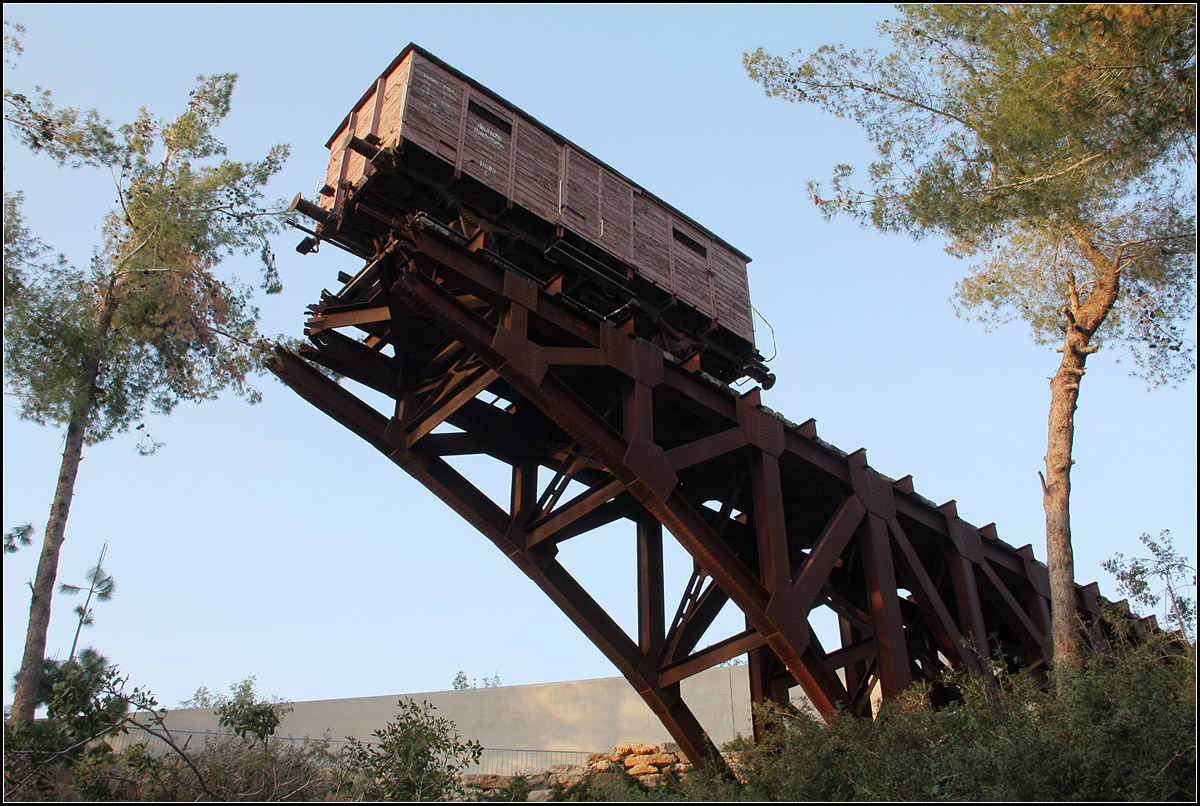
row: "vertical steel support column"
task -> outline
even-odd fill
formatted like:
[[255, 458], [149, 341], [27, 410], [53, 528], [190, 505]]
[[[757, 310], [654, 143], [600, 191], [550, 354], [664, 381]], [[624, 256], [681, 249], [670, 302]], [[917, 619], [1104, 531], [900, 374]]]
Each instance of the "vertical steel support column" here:
[[638, 615], [638, 639], [639, 647], [650, 667], [646, 669], [646, 674], [655, 674], [660, 660], [665, 637], [665, 602], [664, 591], [662, 526], [657, 520], [641, 514], [637, 519]]

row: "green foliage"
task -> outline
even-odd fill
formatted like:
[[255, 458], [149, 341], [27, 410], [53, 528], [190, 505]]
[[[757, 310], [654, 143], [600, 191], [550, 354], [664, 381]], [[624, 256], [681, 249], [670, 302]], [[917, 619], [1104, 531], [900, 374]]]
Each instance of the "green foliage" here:
[[957, 677], [962, 700], [935, 711], [929, 704], [927, 692], [916, 686], [895, 702], [886, 704], [876, 722], [841, 716], [826, 724], [814, 715], [774, 711], [766, 714], [770, 726], [765, 743], [743, 747], [740, 764], [747, 783], [741, 796], [754, 800], [989, 800], [1028, 801], [1195, 800], [1195, 661], [1172, 653], [1167, 642], [1153, 641], [1139, 646], [1120, 646], [1114, 658], [1093, 652], [1080, 670], [1043, 692], [1025, 676], [1003, 677], [1000, 687], [970, 674]]
[[891, 53], [849, 51], [840, 46], [823, 46], [806, 60], [787, 60], [758, 51], [744, 58], [749, 74], [772, 95], [815, 104], [833, 114], [860, 122], [880, 155], [869, 171], [874, 194], [854, 192], [845, 183], [852, 171], [840, 165], [834, 179], [835, 198], [820, 200], [830, 213], [840, 206], [882, 228], [920, 235], [936, 227], [969, 248], [1001, 235], [999, 228], [1008, 222], [1078, 210], [1124, 196], [1129, 184], [1188, 158], [1195, 131], [1195, 9], [1189, 6], [1125, 7], [1034, 5], [1001, 7], [937, 5], [900, 6], [898, 19], [881, 24], [880, 34], [890, 39]]
[[[260, 161], [231, 161], [215, 131], [229, 111], [236, 75], [199, 76], [182, 113], [162, 119], [143, 109], [132, 122], [116, 128], [97, 112], [55, 107], [49, 91], [18, 92], [6, 78], [3, 96], [5, 131], [34, 152], [47, 155], [60, 166], [100, 168], [113, 177], [117, 197], [114, 206], [100, 217], [99, 240], [88, 265], [77, 265], [51, 250], [23, 224], [20, 193], [4, 193], [4, 377], [22, 419], [67, 427], [66, 445], [31, 600], [30, 623], [12, 719], [28, 724], [34, 718], [31, 704], [50, 620], [50, 599], [83, 445], [99, 443], [131, 428], [147, 410], [168, 414], [181, 402], [211, 400], [226, 388], [255, 402], [260, 397], [248, 378], [260, 369], [268, 343], [257, 334], [258, 313], [251, 290], [235, 277], [217, 273], [224, 259], [245, 254], [261, 261], [264, 290], [271, 294], [281, 288], [268, 238], [279, 229], [282, 203], [269, 210], [264, 198], [265, 184], [283, 167], [288, 147], [275, 145]], [[20, 27], [6, 27], [4, 46], [8, 65], [20, 51]], [[143, 433], [137, 449], [150, 453], [161, 444]]]
[[[655, 791], [639, 782], [620, 768], [599, 772], [592, 771], [583, 780], [567, 786], [557, 785], [553, 788], [551, 800], [557, 802], [640, 802], [654, 799]], [[659, 798], [672, 801], [680, 799], [673, 792], [671, 797]]]
[[252, 736], [264, 743], [273, 735], [281, 720], [281, 707], [272, 703], [252, 703], [240, 704], [231, 702], [217, 708], [218, 724], [223, 728], [231, 730], [242, 739], [248, 739]]
[[22, 547], [28, 547], [32, 544], [31, 536], [33, 529], [32, 525], [28, 523], [12, 528], [4, 534], [4, 549], [5, 553], [9, 554], [17, 552]]
[[[1081, 669], [1041, 689], [1027, 676], [1000, 674], [999, 683], [965, 672], [945, 681], [958, 687], [961, 699], [937, 710], [930, 706], [929, 689], [918, 685], [884, 707], [875, 721], [840, 715], [825, 722], [815, 715], [775, 709], [763, 713], [768, 725], [765, 741], [757, 745], [743, 740], [728, 748], [741, 783], [714, 779], [701, 772], [663, 775], [656, 786], [647, 786], [619, 769], [591, 775], [576, 785], [555, 787], [553, 801], [835, 801], [854, 800], [1195, 801], [1195, 653], [1179, 652], [1179, 642], [1161, 634], [1135, 645], [1118, 641], [1114, 654], [1090, 653]], [[152, 695], [136, 688], [129, 692], [112, 666], [96, 675], [94, 660], [84, 661], [65, 663], [50, 694], [51, 715], [34, 730], [5, 729], [5, 790], [11, 800], [428, 800], [461, 797], [459, 778], [483, 754], [479, 743], [460, 740], [451, 720], [436, 717], [430, 704], [400, 700], [400, 714], [366, 743], [351, 738], [343, 755], [330, 752], [328, 739], [291, 744], [276, 738], [228, 734], [193, 748], [173, 738]], [[98, 739], [126, 730], [151, 734], [167, 744], [170, 754], [152, 754], [140, 743], [118, 754]], [[262, 704], [249, 677], [217, 699], [235, 707]], [[520, 783], [497, 798], [518, 798]], [[216, 703], [214, 695], [198, 691], [198, 699]]]
[[61, 663], [51, 659], [44, 660], [37, 700], [47, 708], [46, 718], [20, 730], [5, 722], [4, 771], [6, 799], [54, 799], [69, 782], [74, 770], [81, 766], [94, 765], [109, 752], [107, 745], [98, 740], [124, 732], [130, 700], [123, 693], [123, 680], [105, 658], [89, 648], [80, 652], [78, 658]]
[[503, 685], [501, 678], [498, 672], [494, 672], [492, 677], [485, 676], [482, 680], [475, 678], [468, 678], [463, 670], [459, 670], [456, 674], [452, 682], [452, 686], [453, 690], [463, 690], [481, 688], [495, 688]]
[[887, 54], [825, 45], [806, 58], [782, 59], [759, 50], [744, 57], [745, 68], [771, 95], [812, 105], [859, 123], [878, 153], [861, 186], [850, 165], [835, 166], [830, 188], [811, 182], [811, 198], [827, 217], [843, 213], [881, 231], [944, 236], [950, 254], [976, 260], [954, 291], [958, 311], [993, 327], [1018, 318], [1028, 323], [1038, 344], [1055, 344], [1062, 357], [1052, 383], [1043, 491], [1055, 664], [1068, 667], [1080, 664], [1070, 523], [1070, 485], [1076, 412], [1087, 358], [1105, 344], [1123, 347], [1150, 386], [1181, 381], [1194, 371], [1196, 215], [1196, 9], [1195, 5], [929, 4], [900, 6], [898, 18], [879, 26], [892, 48]]
[[1196, 639], [1196, 613], [1194, 595], [1196, 584], [1196, 570], [1174, 546], [1170, 530], [1162, 530], [1157, 541], [1145, 532], [1138, 538], [1150, 552], [1151, 556], [1127, 558], [1119, 552], [1102, 564], [1106, 571], [1114, 575], [1118, 582], [1118, 592], [1132, 599], [1134, 603], [1154, 612], [1165, 598], [1167, 607], [1163, 620], [1168, 629], [1178, 631], [1193, 647]]
[[[45, 152], [61, 165], [79, 167], [84, 165], [99, 166], [108, 164], [116, 150], [110, 124], [94, 110], [83, 112], [73, 108], [57, 109], [52, 102], [50, 91], [35, 86], [32, 98], [6, 87], [4, 92], [5, 120], [11, 124], [20, 141], [35, 152]], [[3, 48], [6, 67], [15, 67], [16, 60], [23, 52], [20, 38], [24, 33], [24, 27], [4, 20]]]
[[256, 691], [256, 677], [252, 675], [230, 686], [231, 696], [213, 695], [205, 688], [198, 689], [192, 700], [181, 703], [181, 707], [213, 707], [220, 725], [246, 741], [252, 737], [265, 744], [274, 734], [284, 715], [292, 710], [291, 705], [276, 698], [264, 699]]
[[200, 76], [183, 112], [170, 119], [160, 119], [143, 110], [133, 122], [117, 128], [94, 112], [54, 108], [49, 92], [40, 91], [34, 99], [6, 87], [4, 97], [7, 128], [23, 144], [63, 165], [101, 167], [117, 180], [117, 205], [102, 218], [101, 241], [89, 266], [77, 267], [60, 256], [48, 257], [48, 248], [30, 233], [20, 217], [20, 193], [5, 193], [5, 376], [10, 389], [17, 397], [21, 416], [40, 423], [67, 424], [86, 389], [86, 368], [97, 361], [101, 368], [88, 441], [99, 442], [130, 427], [147, 407], [167, 414], [181, 400], [206, 400], [228, 387], [253, 399], [258, 395], [247, 383], [247, 375], [256, 368], [257, 315], [250, 290], [232, 277], [220, 277], [215, 270], [224, 258], [242, 253], [259, 259], [263, 270], [262, 287], [270, 293], [281, 288], [267, 237], [278, 230], [279, 211], [265, 207], [263, 188], [287, 158], [287, 146], [274, 146], [261, 161], [229, 161], [215, 131], [229, 111], [235, 75]]
[[478, 741], [460, 739], [452, 721], [435, 715], [435, 707], [426, 702], [400, 699], [398, 717], [371, 735], [375, 738], [368, 744], [349, 736], [346, 751], [346, 766], [354, 776], [355, 797], [368, 800], [438, 800], [461, 794], [460, 776], [479, 760], [484, 750]]
[[88, 646], [64, 662], [50, 657], [43, 660], [41, 677], [36, 695], [36, 705], [47, 707], [47, 718], [37, 725], [42, 732], [41, 740], [57, 735], [57, 746], [68, 746], [82, 737], [91, 738], [97, 729], [120, 722], [128, 708], [125, 699], [105, 692], [117, 677], [107, 658]]
[[[288, 746], [293, 752], [280, 758], [281, 747], [270, 741], [285, 715], [292, 710], [291, 705], [276, 698], [264, 698], [256, 690], [256, 678], [252, 675], [229, 687], [230, 695], [213, 694], [201, 686], [191, 700], [181, 703], [182, 707], [213, 707], [219, 727], [234, 735], [206, 742], [200, 754], [192, 759], [208, 771], [204, 776], [209, 787], [218, 786], [228, 791], [257, 792], [260, 798], [270, 799], [267, 793], [278, 794], [281, 780], [294, 780], [292, 775], [280, 772], [280, 764], [304, 766], [302, 758], [295, 758], [294, 747]], [[252, 746], [258, 746], [252, 755], [249, 750]], [[255, 754], [258, 758], [256, 764], [251, 759]]]
[[203, 687], [183, 707], [214, 707], [219, 726], [230, 733], [209, 738], [197, 747], [179, 747], [161, 719], [141, 729], [166, 742], [175, 752], [174, 756], [149, 757], [132, 747], [120, 760], [121, 765], [146, 768], [140, 775], [141, 786], [155, 789], [155, 797], [166, 799], [204, 799], [249, 801], [320, 800], [334, 796], [345, 777], [327, 738], [295, 742], [273, 738], [283, 716], [292, 709], [288, 703], [258, 694], [254, 675], [230, 686], [228, 694], [213, 694]]
[[1117, 265], [1122, 285], [1101, 337], [1130, 347], [1139, 374], [1157, 384], [1192, 372], [1194, 344], [1183, 326], [1194, 313], [1196, 9], [1187, 5], [907, 5], [880, 29], [892, 47], [887, 54], [825, 45], [807, 58], [783, 59], [759, 50], [744, 57], [748, 72], [771, 94], [858, 121], [878, 152], [861, 188], [851, 165], [836, 167], [830, 188], [812, 182], [810, 195], [827, 217], [844, 213], [880, 230], [906, 233], [918, 238], [937, 232], [947, 237], [951, 253], [979, 259], [955, 290], [958, 309], [993, 326], [1016, 318], [1028, 322], [1040, 344], [1061, 340], [1064, 306], [1082, 306], [1102, 285], [1088, 280], [1101, 256]]
[[[279, 702], [266, 703], [255, 693], [253, 676], [230, 688], [232, 696], [219, 696], [233, 729], [246, 728], [244, 734], [225, 733], [194, 746], [178, 741], [165, 724], [166, 712], [149, 692], [137, 688], [127, 691], [127, 679], [118, 676], [114, 667], [96, 669], [96, 662], [85, 649], [78, 659], [58, 667], [49, 662], [43, 685], [50, 690], [48, 718], [22, 729], [6, 724], [4, 769], [6, 796], [16, 800], [199, 800], [270, 801], [335, 799], [348, 780], [340, 759], [330, 750], [328, 738], [298, 742], [270, 741], [261, 706], [277, 715], [282, 712]], [[112, 752], [103, 738], [121, 733], [143, 734], [166, 746], [167, 752], [150, 752], [144, 743], [133, 744], [121, 752]]]
[[527, 802], [533, 785], [527, 775], [511, 775], [503, 787], [483, 793], [483, 799], [492, 802]]
[[[1124, 211], [1090, 233], [1092, 243], [1121, 264], [1121, 293], [1103, 321], [1103, 328], [1089, 339], [1095, 346], [1117, 345], [1132, 362], [1131, 373], [1146, 380], [1150, 386], [1179, 382], [1194, 370], [1194, 341], [1188, 330], [1195, 311], [1194, 248], [1178, 238], [1195, 230], [1188, 209], [1194, 205], [1194, 193], [1189, 192], [1174, 200], [1169, 193], [1147, 191]], [[1063, 340], [1064, 308], [1086, 301], [1095, 284], [1088, 280], [1095, 274], [1087, 254], [1068, 230], [1022, 224], [1013, 228], [1004, 242], [998, 243], [971, 266], [967, 275], [956, 283], [953, 301], [960, 316], [979, 320], [989, 329], [1022, 319], [1029, 327], [1034, 342], [1050, 347]]]
[[215, 708], [220, 704], [224, 695], [214, 694], [205, 686], [201, 686], [197, 688], [192, 697], [179, 702], [177, 707], [180, 709]]
[[[326, 739], [308, 739], [298, 742], [270, 741], [270, 753], [264, 757], [243, 740], [233, 736], [211, 738], [201, 746], [186, 751], [188, 759], [200, 773], [205, 787], [210, 793], [205, 799], [255, 802], [335, 800], [346, 781], [339, 760]], [[143, 776], [147, 784], [169, 781], [161, 793], [144, 799], [189, 800], [205, 793], [198, 788], [196, 774], [178, 755], [160, 760], [159, 765], [164, 772], [155, 777]]]
[[264, 768], [262, 758], [236, 737], [226, 736], [213, 739], [196, 748], [187, 748], [183, 754], [161, 755], [150, 753], [144, 744], [134, 744], [123, 752], [81, 759], [59, 782], [55, 800], [147, 801], [151, 802], [200, 800], [257, 802], [334, 800], [338, 798], [340, 781], [336, 758], [325, 741], [315, 740], [283, 745], [275, 749]]
[[551, 800], [557, 802], [661, 802], [738, 800], [742, 795], [740, 788], [729, 782], [717, 781], [700, 772], [694, 772], [684, 776], [669, 772], [663, 774], [652, 787], [625, 772], [623, 768], [617, 767], [609, 770], [590, 772], [583, 780], [571, 785], [556, 784], [552, 789]]
[[762, 743], [740, 739], [725, 748], [740, 782], [717, 780], [699, 771], [665, 779], [651, 789], [619, 770], [593, 774], [574, 786], [556, 788], [554, 801], [638, 801], [642, 800], [788, 802], [900, 801], [1195, 801], [1196, 764], [1195, 725], [1195, 655], [1179, 651], [1179, 643], [1159, 634], [1137, 644], [1117, 642], [1114, 653], [1090, 652], [1077, 672], [1055, 679], [1043, 690], [1027, 674], [1008, 675], [998, 666], [998, 681], [961, 671], [944, 682], [961, 692], [958, 701], [933, 709], [928, 685], [916, 684], [898, 699], [884, 704], [876, 720], [839, 713], [825, 722], [815, 713], [769, 708], [761, 712], [767, 727]]
[[124, 698], [107, 690], [117, 678], [115, 668], [109, 664], [108, 659], [91, 648], [85, 648], [75, 657], [61, 663], [53, 659], [44, 660], [44, 670], [41, 688], [42, 701], [47, 707], [47, 720], [68, 726], [77, 734], [93, 735], [92, 728], [117, 723], [129, 708]]
[[[74, 611], [78, 618], [78, 625], [71, 649], [70, 658], [74, 659], [80, 633], [84, 627], [94, 625], [94, 613], [91, 607], [91, 602], [93, 597], [102, 602], [110, 601], [115, 592], [115, 578], [103, 570], [102, 564], [108, 547], [106, 542], [102, 550], [96, 566], [89, 570], [87, 576], [88, 584], [86, 601], [81, 605], [77, 605]], [[59, 583], [59, 594], [76, 595], [83, 592], [84, 588], [66, 583]]]
[[4, 27], [3, 40], [3, 51], [6, 66], [12, 66], [15, 62], [15, 58], [19, 56], [23, 53], [23, 48], [20, 42], [20, 38], [25, 32], [24, 26], [17, 24], [12, 24], [7, 19], [2, 22]]

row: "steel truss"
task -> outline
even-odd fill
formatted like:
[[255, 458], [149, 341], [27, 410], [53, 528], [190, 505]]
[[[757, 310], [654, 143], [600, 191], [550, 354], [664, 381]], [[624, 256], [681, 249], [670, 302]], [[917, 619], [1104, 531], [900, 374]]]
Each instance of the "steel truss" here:
[[[412, 217], [391, 220], [390, 233], [361, 272], [313, 307], [300, 355], [279, 348], [269, 368], [300, 395], [370, 443], [463, 516], [531, 578], [621, 671], [695, 764], [724, 764], [681, 695], [681, 680], [747, 653], [752, 701], [788, 702], [788, 689], [797, 683], [821, 714], [839, 707], [869, 717], [873, 693], [892, 698], [918, 679], [935, 683], [950, 663], [990, 674], [1000, 664], [1045, 672], [1051, 653], [1048, 573], [1029, 547], [1014, 548], [997, 539], [994, 527], [977, 528], [958, 518], [953, 501], [938, 507], [914, 493], [910, 477], [894, 481], [869, 468], [864, 450], [847, 455], [819, 439], [813, 421], [794, 425], [761, 405], [758, 388], [742, 395], [633, 335], [631, 322], [610, 322], [572, 303], [557, 280], [542, 282], [482, 249], [483, 237], [460, 237]], [[560, 543], [623, 519], [636, 531], [637, 635], [628, 635], [556, 559]], [[450, 465], [449, 457], [486, 454], [509, 468], [512, 483], [508, 507], [498, 505]], [[663, 529], [692, 556], [695, 570], [681, 595], [664, 586]], [[713, 645], [698, 645], [719, 612], [730, 601], [745, 615], [745, 629]], [[395, 399], [394, 409], [383, 414], [314, 367], [315, 363]], [[820, 605], [838, 614], [840, 647], [823, 647], [807, 618]], [[1101, 644], [1095, 584], [1077, 589], [1079, 609]], [[366, 333], [360, 340], [339, 332], [349, 326]]]

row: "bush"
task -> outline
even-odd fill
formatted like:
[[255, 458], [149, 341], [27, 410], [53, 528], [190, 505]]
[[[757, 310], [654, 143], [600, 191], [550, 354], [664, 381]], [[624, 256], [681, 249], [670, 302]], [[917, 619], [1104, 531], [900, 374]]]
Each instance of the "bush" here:
[[674, 772], [664, 773], [655, 786], [650, 786], [627, 774], [623, 767], [615, 767], [609, 770], [589, 772], [580, 782], [569, 785], [555, 785], [552, 790], [551, 800], [558, 802], [658, 802], [703, 801], [726, 798], [713, 797], [713, 790], [704, 786], [709, 779], [698, 772], [683, 778]]
[[[202, 689], [190, 703], [215, 708], [220, 726], [229, 732], [194, 747], [177, 741], [164, 722], [165, 713], [149, 693], [135, 688], [126, 695], [125, 682], [111, 666], [98, 679], [92, 670], [70, 667], [49, 690], [49, 718], [22, 729], [5, 726], [4, 768], [6, 800], [153, 800], [303, 801], [348, 798], [371, 800], [426, 800], [462, 797], [461, 776], [483, 753], [479, 742], [460, 740], [452, 721], [436, 716], [432, 705], [401, 700], [399, 716], [373, 735], [374, 741], [366, 744], [351, 737], [343, 753], [331, 753], [328, 738], [295, 744], [272, 738], [289, 704], [265, 700], [256, 693], [252, 676], [231, 688], [232, 696], [214, 695]], [[142, 743], [114, 753], [103, 737], [133, 730], [151, 735], [165, 743], [171, 752], [165, 755], [151, 754]]]
[[[737, 751], [741, 785], [697, 772], [663, 776], [652, 789], [619, 770], [593, 774], [576, 786], [555, 788], [554, 799], [578, 801], [727, 800], [782, 801], [911, 800], [1106, 801], [1196, 801], [1195, 646], [1175, 635], [1155, 635], [1132, 641], [1117, 635], [1114, 654], [1091, 653], [1080, 669], [1040, 690], [1028, 676], [1000, 674], [999, 684], [965, 672], [945, 681], [961, 692], [958, 701], [934, 710], [928, 688], [917, 684], [896, 701], [884, 704], [876, 721], [836, 713], [828, 722], [811, 713], [767, 709], [765, 741], [757, 745], [744, 741], [726, 749]], [[68, 669], [50, 690], [50, 718], [22, 731], [6, 725], [4, 755], [5, 797], [14, 800], [424, 800], [462, 798], [461, 777], [483, 754], [479, 742], [461, 740], [452, 721], [435, 716], [433, 705], [401, 699], [399, 715], [365, 743], [351, 738], [344, 753], [332, 754], [326, 740], [294, 745], [271, 738], [286, 703], [264, 703], [248, 680], [218, 702], [224, 726], [233, 731], [197, 747], [181, 746], [167, 730], [152, 695], [135, 688], [130, 692], [112, 667], [99, 679], [82, 669]], [[105, 736], [130, 730], [153, 733], [175, 751], [157, 757], [138, 744], [118, 754], [105, 745]], [[133, 723], [125, 708], [135, 709], [140, 721]]]
[[461, 741], [452, 721], [434, 715], [435, 707], [426, 702], [400, 699], [398, 717], [371, 735], [376, 739], [368, 745], [350, 736], [346, 750], [346, 766], [352, 778], [355, 797], [367, 800], [439, 800], [462, 795], [461, 775], [478, 761], [484, 750], [478, 741]]
[[273, 741], [266, 756], [252, 743], [233, 735], [226, 734], [209, 740], [199, 747], [188, 747], [183, 754], [153, 755], [141, 743], [91, 763], [75, 765], [66, 799], [152, 801], [180, 801], [207, 800], [259, 802], [316, 801], [336, 798], [341, 789], [335, 756], [329, 753], [326, 742], [315, 740], [296, 745]]
[[[195, 747], [177, 742], [162, 720], [166, 713], [149, 693], [136, 688], [126, 693], [126, 678], [119, 677], [114, 666], [105, 669], [100, 677], [82, 667], [68, 668], [51, 690], [47, 719], [19, 729], [6, 724], [4, 756], [5, 798], [27, 800], [214, 800], [251, 801], [320, 800], [337, 796], [345, 782], [336, 756], [329, 752], [327, 741], [309, 741], [296, 745], [269, 740], [287, 707], [284, 703], [263, 701], [253, 690], [253, 677], [233, 688], [233, 698], [219, 697], [218, 710], [221, 725], [232, 731]], [[152, 755], [143, 744], [136, 744], [122, 752], [113, 752], [104, 738], [132, 731], [145, 732], [164, 742], [172, 752], [166, 755]]]
[[747, 782], [742, 795], [755, 800], [1185, 800], [1195, 800], [1195, 653], [1172, 651], [1168, 637], [1157, 637], [1139, 645], [1119, 644], [1113, 657], [1093, 652], [1082, 669], [1040, 691], [1024, 674], [1001, 679], [999, 687], [974, 675], [960, 675], [955, 681], [963, 695], [958, 702], [934, 711], [926, 690], [916, 685], [895, 702], [885, 704], [877, 722], [837, 716], [827, 724], [814, 715], [769, 711], [764, 714], [769, 724], [766, 742], [743, 747], [742, 768]]
[[4, 799], [60, 799], [61, 793], [70, 788], [74, 768], [98, 764], [110, 752], [104, 738], [125, 732], [129, 701], [124, 692], [125, 680], [94, 651], [85, 650], [78, 659], [60, 663], [51, 659], [44, 662], [44, 673], [39, 690], [39, 703], [47, 707], [47, 717], [30, 725], [15, 725], [6, 720], [4, 728]]

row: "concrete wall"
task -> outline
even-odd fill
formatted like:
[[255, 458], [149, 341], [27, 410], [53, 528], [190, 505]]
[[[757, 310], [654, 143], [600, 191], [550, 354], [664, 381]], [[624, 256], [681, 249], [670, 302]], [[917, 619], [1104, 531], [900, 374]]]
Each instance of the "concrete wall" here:
[[[295, 702], [276, 733], [280, 737], [322, 736], [327, 730], [332, 740], [353, 736], [364, 741], [395, 716], [397, 700], [403, 697], [427, 701], [436, 707], [438, 716], [453, 719], [462, 738], [479, 740], [486, 748], [603, 752], [610, 752], [618, 742], [639, 741], [655, 744], [671, 740], [668, 732], [623, 677], [555, 683], [330, 700]], [[714, 668], [682, 682], [683, 697], [717, 746], [751, 731], [747, 666]], [[172, 710], [166, 724], [177, 731], [209, 731], [218, 729], [212, 709]]]

